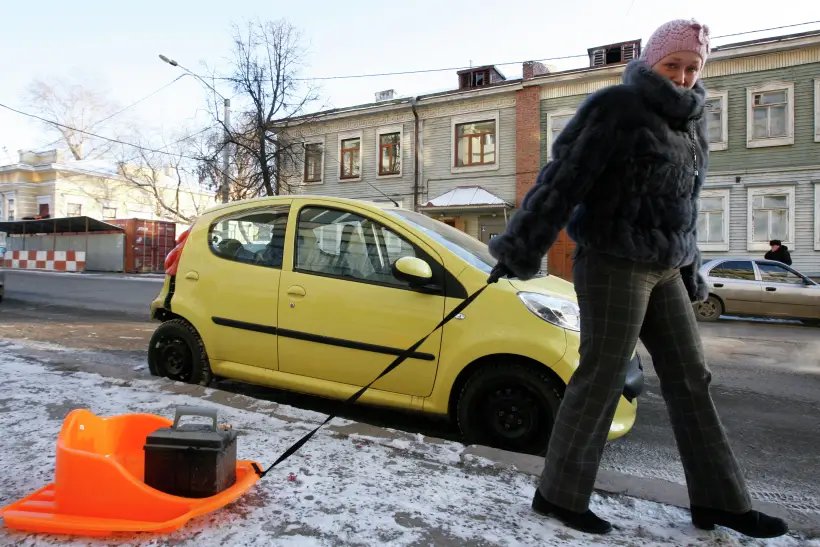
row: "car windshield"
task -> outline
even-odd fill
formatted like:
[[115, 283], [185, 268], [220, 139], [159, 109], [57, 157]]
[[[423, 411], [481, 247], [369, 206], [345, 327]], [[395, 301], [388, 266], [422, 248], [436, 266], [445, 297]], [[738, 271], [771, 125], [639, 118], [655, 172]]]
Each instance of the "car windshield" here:
[[415, 228], [421, 231], [450, 250], [458, 256], [477, 268], [489, 274], [497, 261], [489, 252], [487, 245], [480, 241], [453, 227], [422, 214], [406, 210], [385, 208], [384, 212], [400, 218]]

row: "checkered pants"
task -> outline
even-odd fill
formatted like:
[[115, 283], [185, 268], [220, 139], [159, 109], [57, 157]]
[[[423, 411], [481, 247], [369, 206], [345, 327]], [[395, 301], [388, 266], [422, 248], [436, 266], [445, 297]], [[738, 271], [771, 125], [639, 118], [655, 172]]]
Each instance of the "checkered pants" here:
[[664, 270], [648, 265], [586, 250], [581, 252], [574, 265], [573, 276], [581, 313], [580, 362], [568, 385], [554, 425], [539, 489], [547, 500], [566, 509], [581, 512], [587, 509], [609, 430], [624, 385], [627, 366], [639, 338], [650, 353], [667, 407], [683, 466], [691, 504], [722, 510], [742, 512], [751, 509], [751, 502], [741, 471], [730, 447], [709, 392], [711, 378], [692, 307], [678, 270]]

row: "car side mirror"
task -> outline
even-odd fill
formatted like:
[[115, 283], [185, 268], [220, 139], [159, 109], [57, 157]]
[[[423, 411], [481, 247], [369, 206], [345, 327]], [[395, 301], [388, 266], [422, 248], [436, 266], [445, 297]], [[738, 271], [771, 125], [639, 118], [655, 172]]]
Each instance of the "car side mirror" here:
[[433, 274], [432, 270], [428, 263], [418, 258], [407, 256], [399, 259], [394, 263], [391, 269], [394, 277], [411, 285], [423, 285], [427, 284], [432, 280]]

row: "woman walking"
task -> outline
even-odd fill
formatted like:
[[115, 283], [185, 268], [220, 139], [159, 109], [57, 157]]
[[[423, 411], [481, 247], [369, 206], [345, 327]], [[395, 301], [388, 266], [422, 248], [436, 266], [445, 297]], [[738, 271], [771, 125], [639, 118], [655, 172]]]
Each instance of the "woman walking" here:
[[588, 509], [599, 464], [633, 349], [640, 338], [650, 353], [666, 404], [686, 477], [693, 525], [706, 530], [721, 524], [751, 537], [776, 537], [788, 532], [785, 522], [752, 510], [750, 496], [708, 390], [711, 378], [691, 303], [705, 300], [708, 288], [698, 272], [701, 263], [696, 234], [699, 194], [705, 179], [708, 161], [708, 134], [704, 113], [705, 89], [699, 79], [710, 50], [708, 28], [693, 21], [673, 20], [656, 29], [639, 59], [628, 63], [621, 84], [602, 89], [587, 98], [553, 144], [552, 159], [542, 170], [504, 233], [490, 242], [490, 252], [499, 260], [490, 280], [508, 274], [525, 280], [536, 275], [542, 259], [564, 226], [577, 245], [572, 273], [581, 313], [580, 363], [568, 385], [553, 428], [541, 481], [533, 499], [534, 511], [554, 516], [572, 528], [591, 533], [607, 533], [612, 526]]

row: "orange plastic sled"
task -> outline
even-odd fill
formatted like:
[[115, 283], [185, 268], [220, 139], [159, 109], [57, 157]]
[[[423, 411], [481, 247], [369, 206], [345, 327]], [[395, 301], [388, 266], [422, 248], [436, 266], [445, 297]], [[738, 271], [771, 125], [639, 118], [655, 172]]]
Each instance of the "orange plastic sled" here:
[[255, 484], [259, 477], [254, 471], [251, 461], [238, 461], [235, 485], [214, 496], [198, 499], [173, 496], [150, 487], [144, 483], [144, 446], [147, 436], [162, 427], [170, 427], [173, 422], [163, 417], [149, 414], [129, 414], [105, 418], [99, 417], [87, 410], [79, 409], [71, 412], [66, 418], [57, 440], [55, 482], [18, 501], [0, 509], [7, 528], [33, 532], [90, 536], [105, 536], [117, 533], [140, 532], [168, 533], [179, 529], [190, 519], [218, 509], [235, 500]]

